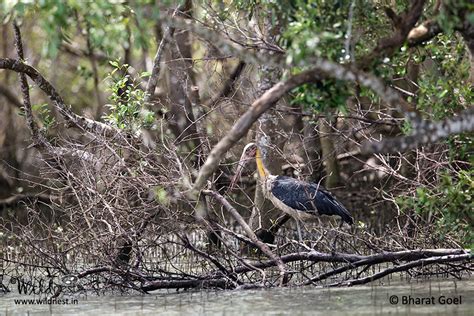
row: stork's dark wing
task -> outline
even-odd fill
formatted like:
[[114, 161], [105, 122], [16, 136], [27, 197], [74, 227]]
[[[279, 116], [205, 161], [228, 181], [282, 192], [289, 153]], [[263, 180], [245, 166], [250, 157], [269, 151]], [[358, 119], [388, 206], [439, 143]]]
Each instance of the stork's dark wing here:
[[283, 176], [277, 176], [272, 185], [271, 193], [278, 199], [288, 206], [294, 209], [311, 213], [325, 215], [338, 215], [346, 222], [351, 225], [353, 224], [353, 219], [348, 210], [339, 202], [326, 190], [318, 184], [305, 182], [289, 177]]

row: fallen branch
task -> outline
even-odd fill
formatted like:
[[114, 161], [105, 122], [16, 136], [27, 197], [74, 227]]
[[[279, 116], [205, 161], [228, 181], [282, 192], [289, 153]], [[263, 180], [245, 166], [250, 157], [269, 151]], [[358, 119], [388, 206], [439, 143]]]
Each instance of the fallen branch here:
[[228, 280], [224, 279], [211, 279], [203, 280], [198, 279], [194, 280], [162, 280], [150, 282], [140, 288], [146, 292], [161, 289], [182, 289], [197, 288], [204, 289], [211, 288], [230, 289], [234, 288], [232, 284]]
[[335, 275], [363, 266], [369, 266], [386, 262], [403, 261], [411, 261], [429, 257], [438, 257], [450, 255], [461, 255], [467, 253], [461, 249], [428, 249], [426, 250], [403, 251], [399, 252], [378, 254], [370, 256], [359, 256], [362, 258], [356, 261], [352, 261], [353, 257], [348, 258], [350, 263], [346, 265], [318, 275], [303, 283], [303, 285], [308, 285], [328, 278]]
[[[280, 258], [283, 263], [287, 263], [299, 261], [321, 262], [344, 263], [351, 263], [351, 266], [356, 265], [377, 264], [386, 262], [403, 261], [411, 261], [431, 257], [437, 257], [451, 255], [457, 255], [466, 254], [466, 250], [460, 249], [428, 249], [424, 250], [410, 250], [395, 252], [389, 252], [366, 256], [343, 253], [324, 253], [316, 251], [293, 253], [281, 256]], [[263, 269], [275, 266], [275, 262], [273, 260], [269, 260], [253, 264], [254, 267]], [[251, 271], [248, 267], [243, 266], [239, 266], [235, 268], [235, 273], [243, 273]]]
[[474, 256], [470, 253], [465, 254], [457, 255], [450, 255], [439, 257], [432, 257], [418, 260], [386, 269], [382, 271], [367, 277], [329, 284], [327, 287], [348, 286], [359, 285], [368, 283], [382, 278], [390, 274], [398, 272], [407, 271], [412, 268], [425, 266], [438, 263], [444, 263], [455, 262], [459, 261], [472, 260]]

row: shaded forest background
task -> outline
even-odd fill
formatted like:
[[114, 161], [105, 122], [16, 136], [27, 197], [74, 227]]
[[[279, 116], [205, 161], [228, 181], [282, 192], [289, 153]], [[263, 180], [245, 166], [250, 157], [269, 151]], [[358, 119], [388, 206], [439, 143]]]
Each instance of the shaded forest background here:
[[[474, 8], [472, 1], [375, 1], [341, 0], [247, 1], [61, 1], [7, 2], [1, 3], [0, 82], [0, 197], [2, 258], [24, 263], [37, 260], [65, 275], [87, 276], [106, 272], [139, 281], [132, 288], [146, 291], [179, 280], [182, 287], [201, 286], [204, 278], [209, 286], [223, 287], [245, 283], [234, 275], [259, 269], [292, 261], [277, 248], [263, 249], [258, 239], [307, 251], [343, 251], [361, 256], [380, 252], [433, 248], [465, 249], [474, 246], [473, 160]], [[336, 220], [323, 218], [305, 226], [305, 243], [294, 241], [294, 223], [265, 200], [253, 168], [248, 169], [237, 190], [228, 190], [244, 144], [269, 138], [272, 145], [268, 166], [271, 172], [323, 184], [353, 213], [354, 227], [339, 228]], [[187, 250], [202, 258], [226, 277], [221, 281], [207, 265], [202, 271], [158, 268], [145, 258], [175, 248], [176, 253], [167, 257], [170, 263]], [[243, 262], [233, 251], [242, 250], [242, 243], [266, 253], [269, 261], [254, 268], [229, 269], [223, 262]], [[359, 262], [363, 257], [341, 257], [330, 262]], [[194, 240], [180, 233], [197, 231], [205, 234]], [[457, 250], [438, 254], [465, 255], [456, 260], [472, 258]], [[328, 278], [321, 273], [302, 284]], [[422, 253], [409, 260], [427, 258], [434, 253]], [[186, 279], [187, 272], [193, 271], [200, 276]], [[223, 256], [215, 253], [224, 243]], [[162, 276], [146, 277], [152, 271]], [[37, 258], [23, 259], [33, 252]], [[272, 252], [282, 256], [279, 262]]]

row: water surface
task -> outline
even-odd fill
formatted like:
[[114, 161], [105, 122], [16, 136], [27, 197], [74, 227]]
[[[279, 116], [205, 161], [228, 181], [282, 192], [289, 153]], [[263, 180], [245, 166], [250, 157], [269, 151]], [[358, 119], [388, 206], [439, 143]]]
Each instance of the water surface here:
[[[277, 288], [257, 290], [215, 291], [197, 291], [189, 292], [161, 291], [148, 295], [116, 296], [99, 296], [77, 297], [77, 305], [15, 305], [14, 299], [34, 297], [10, 293], [0, 297], [0, 315], [140, 315], [307, 315], [369, 315], [378, 314], [401, 315], [474, 315], [474, 280], [435, 280], [428, 281], [381, 282], [374, 285], [324, 289], [312, 287], [288, 288]], [[404, 299], [410, 304], [402, 304]]]

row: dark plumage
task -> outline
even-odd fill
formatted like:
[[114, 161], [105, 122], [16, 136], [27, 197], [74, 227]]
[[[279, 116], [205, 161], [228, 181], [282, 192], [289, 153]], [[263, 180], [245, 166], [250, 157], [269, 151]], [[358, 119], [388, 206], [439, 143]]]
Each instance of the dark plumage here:
[[333, 197], [331, 193], [318, 184], [305, 182], [286, 176], [277, 176], [273, 183], [272, 182], [271, 192], [276, 198], [292, 209], [305, 212], [316, 215], [337, 215], [341, 217], [343, 221], [351, 225], [353, 224], [353, 219], [348, 210], [339, 202]]
[[[309, 219], [313, 216], [322, 215], [335, 215], [340, 216], [342, 220], [352, 226], [354, 220], [348, 210], [320, 185], [313, 183], [309, 183], [285, 176], [277, 176], [271, 175], [265, 165], [265, 159], [267, 155], [267, 144], [258, 145], [254, 143], [250, 143], [245, 146], [234, 177], [230, 186], [231, 190], [239, 178], [242, 170], [250, 158], [255, 158], [257, 168], [261, 181], [262, 189], [265, 196], [268, 199], [279, 209], [296, 219], [296, 222]], [[261, 142], [267, 142], [265, 139]]]

